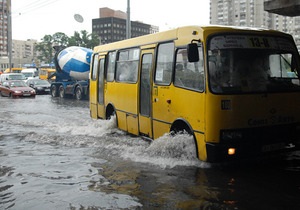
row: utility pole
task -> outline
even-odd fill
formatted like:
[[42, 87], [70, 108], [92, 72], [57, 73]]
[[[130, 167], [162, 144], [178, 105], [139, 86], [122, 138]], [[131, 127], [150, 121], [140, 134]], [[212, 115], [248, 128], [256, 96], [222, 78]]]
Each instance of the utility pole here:
[[9, 61], [9, 70], [11, 73], [12, 69], [11, 71], [12, 65], [12, 29], [11, 12], [11, 0], [7, 0], [7, 16], [8, 20], [7, 37], [7, 45]]
[[132, 38], [131, 37], [131, 28], [130, 13], [130, 0], [127, 0], [127, 12], [126, 27], [126, 39]]

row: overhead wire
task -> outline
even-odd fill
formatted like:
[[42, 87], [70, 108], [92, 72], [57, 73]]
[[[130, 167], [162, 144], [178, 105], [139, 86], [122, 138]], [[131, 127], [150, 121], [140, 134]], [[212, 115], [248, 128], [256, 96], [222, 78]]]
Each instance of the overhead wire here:
[[58, 1], [59, 0], [54, 0], [50, 1], [48, 0], [40, 1], [42, 0], [37, 0], [33, 2], [31, 2], [31, 3], [19, 8], [13, 11], [12, 15], [16, 15], [16, 17], [17, 17], [24, 14], [30, 13], [36, 10], [46, 6], [54, 3]]

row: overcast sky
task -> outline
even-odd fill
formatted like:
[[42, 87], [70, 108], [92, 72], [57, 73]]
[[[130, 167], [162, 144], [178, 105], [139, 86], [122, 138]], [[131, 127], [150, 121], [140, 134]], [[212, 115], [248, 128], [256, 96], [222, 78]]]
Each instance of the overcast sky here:
[[[92, 19], [99, 18], [99, 8], [104, 7], [108, 7], [115, 10], [127, 11], [127, 0], [12, 0], [12, 33], [13, 39], [21, 40], [34, 39], [39, 41], [46, 34], [52, 35], [57, 32], [63, 32], [69, 36], [73, 35], [74, 31], [87, 30], [90, 34], [92, 31]], [[187, 0], [183, 1], [165, 0], [130, 0], [131, 21], [140, 21], [149, 24], [159, 26], [160, 31], [184, 25], [204, 25], [209, 24], [209, 0]], [[84, 19], [83, 23], [76, 22], [74, 18], [74, 14], [80, 14]]]

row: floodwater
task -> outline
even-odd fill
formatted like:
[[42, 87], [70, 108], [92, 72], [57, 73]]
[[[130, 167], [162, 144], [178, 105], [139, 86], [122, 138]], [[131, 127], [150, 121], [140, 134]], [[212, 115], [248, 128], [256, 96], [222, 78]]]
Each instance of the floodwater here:
[[172, 137], [166, 135], [151, 143], [124, 133], [114, 127], [114, 119], [107, 121], [90, 119], [88, 101], [77, 101], [69, 99], [52, 98], [47, 95], [42, 96], [38, 95], [35, 99], [15, 99], [0, 97], [0, 209], [22, 209], [38, 210], [59, 209], [81, 210], [112, 209], [164, 209], [245, 210], [261, 209], [284, 210], [300, 209], [300, 151], [293, 152], [271, 160], [264, 160], [238, 163], [233, 165], [213, 165], [199, 161], [195, 156], [193, 141], [190, 137], [183, 135]]

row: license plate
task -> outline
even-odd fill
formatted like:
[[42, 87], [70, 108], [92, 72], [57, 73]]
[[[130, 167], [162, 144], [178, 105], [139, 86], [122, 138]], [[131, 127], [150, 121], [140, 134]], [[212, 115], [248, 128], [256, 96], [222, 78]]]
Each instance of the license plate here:
[[45, 89], [45, 91], [50, 91], [50, 89]]
[[285, 146], [285, 144], [283, 143], [274, 143], [276, 144], [272, 144], [264, 145], [262, 147], [262, 152], [267, 152], [279, 150], [284, 148]]
[[32, 94], [23, 94], [23, 96], [30, 96]]

